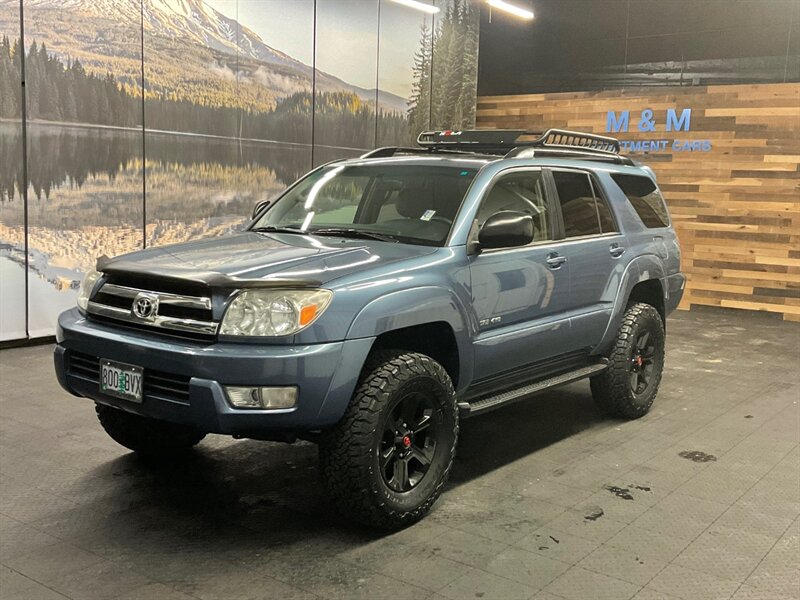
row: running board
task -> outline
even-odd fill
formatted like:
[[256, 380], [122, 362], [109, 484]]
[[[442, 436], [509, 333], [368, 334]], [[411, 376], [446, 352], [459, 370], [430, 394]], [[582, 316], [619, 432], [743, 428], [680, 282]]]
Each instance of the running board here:
[[491, 396], [481, 398], [472, 402], [460, 401], [458, 404], [460, 417], [464, 418], [484, 413], [504, 405], [509, 404], [527, 397], [535, 393], [567, 384], [586, 378], [601, 372], [607, 368], [608, 364], [607, 358], [601, 362], [585, 366], [578, 369], [554, 376]]

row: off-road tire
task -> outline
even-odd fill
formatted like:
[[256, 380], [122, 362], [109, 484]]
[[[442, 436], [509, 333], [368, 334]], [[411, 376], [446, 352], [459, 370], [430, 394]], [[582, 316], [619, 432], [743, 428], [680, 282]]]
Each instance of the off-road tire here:
[[[455, 454], [459, 428], [459, 417], [453, 385], [447, 371], [432, 358], [422, 354], [400, 350], [376, 351], [367, 360], [355, 392], [343, 418], [333, 429], [324, 433], [320, 440], [319, 449], [321, 475], [329, 495], [339, 512], [351, 519], [382, 529], [398, 529], [414, 523], [427, 513], [441, 493], [449, 474]], [[428, 469], [415, 487], [403, 492], [392, 489], [385, 477], [386, 468], [381, 468], [382, 446], [385, 442], [385, 431], [399, 405], [411, 393], [426, 396], [434, 408], [436, 443]]]
[[206, 434], [191, 427], [148, 418], [130, 413], [98, 403], [95, 405], [98, 418], [106, 433], [119, 444], [137, 453], [148, 456], [169, 455], [189, 450], [204, 438]]
[[[605, 371], [591, 378], [591, 388], [594, 400], [603, 412], [612, 417], [627, 419], [636, 419], [647, 414], [657, 394], [662, 375], [664, 361], [665, 333], [661, 316], [653, 306], [643, 303], [636, 303], [629, 306], [623, 317], [618, 334], [609, 356], [609, 366]], [[650, 335], [646, 344], [653, 344], [653, 368], [650, 379], [641, 393], [635, 393], [632, 387], [632, 371], [635, 367], [637, 351], [636, 344], [647, 331]]]

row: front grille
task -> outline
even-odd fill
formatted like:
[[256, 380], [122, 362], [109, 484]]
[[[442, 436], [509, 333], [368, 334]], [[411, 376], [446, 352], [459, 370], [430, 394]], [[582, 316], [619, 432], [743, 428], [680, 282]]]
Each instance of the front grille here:
[[[189, 377], [173, 374], [152, 369], [144, 369], [143, 374], [144, 382], [143, 393], [146, 398], [158, 398], [188, 404], [189, 400]], [[68, 354], [69, 374], [96, 383], [99, 387], [100, 371], [100, 358], [82, 353], [71, 351]]]
[[133, 281], [121, 280], [117, 277], [105, 281], [89, 302], [87, 308], [88, 313], [99, 320], [124, 323], [130, 326], [166, 333], [204, 339], [211, 339], [217, 334], [218, 322], [213, 319], [211, 295], [206, 295], [195, 285], [187, 285], [187, 293], [179, 293], [179, 289], [173, 281], [163, 285], [149, 279], [147, 288], [137, 287], [125, 284], [132, 283], [140, 283], [139, 279]]
[[81, 353], [71, 352], [69, 356], [70, 373], [99, 383], [99, 358]]

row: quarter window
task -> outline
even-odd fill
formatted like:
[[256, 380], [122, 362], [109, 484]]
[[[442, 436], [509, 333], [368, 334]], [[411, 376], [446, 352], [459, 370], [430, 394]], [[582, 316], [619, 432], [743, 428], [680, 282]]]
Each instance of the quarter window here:
[[585, 173], [574, 171], [554, 171], [553, 176], [557, 191], [564, 225], [565, 237], [569, 238], [596, 235], [617, 231], [610, 209], [604, 198], [595, 195], [593, 186], [589, 176]]
[[646, 227], [651, 228], [667, 227], [669, 223], [669, 217], [665, 203], [654, 181], [648, 177], [623, 174], [613, 174], [612, 178], [623, 192]]
[[493, 215], [499, 212], [508, 210], [521, 212], [532, 216], [534, 225], [534, 242], [550, 240], [550, 216], [548, 210], [541, 171], [536, 171], [519, 171], [502, 176], [496, 181], [487, 195], [483, 200], [477, 214], [478, 226], [482, 227], [486, 220]]

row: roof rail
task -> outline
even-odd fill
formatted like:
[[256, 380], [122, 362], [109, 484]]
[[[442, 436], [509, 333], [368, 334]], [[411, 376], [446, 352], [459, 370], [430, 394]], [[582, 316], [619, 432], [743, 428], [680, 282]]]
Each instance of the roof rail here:
[[399, 147], [380, 147], [367, 152], [359, 157], [363, 159], [370, 158], [384, 158], [393, 156], [398, 153], [425, 154], [429, 153], [429, 150], [421, 148]]
[[406, 147], [398, 147], [390, 146], [388, 147], [381, 147], [367, 152], [359, 157], [362, 158], [382, 158], [391, 157], [400, 154], [422, 155], [441, 154], [471, 154], [475, 152], [474, 150], [468, 151], [450, 148]]

